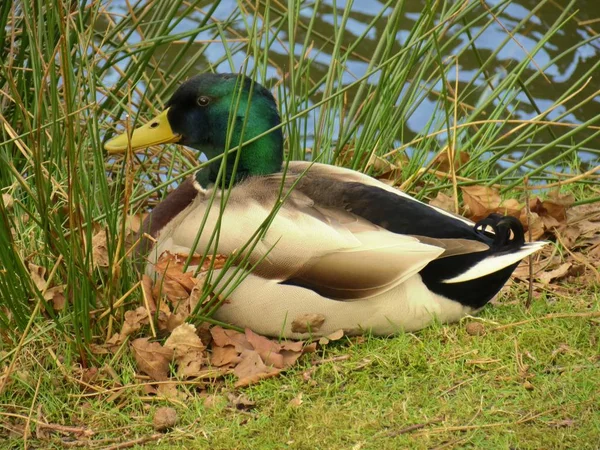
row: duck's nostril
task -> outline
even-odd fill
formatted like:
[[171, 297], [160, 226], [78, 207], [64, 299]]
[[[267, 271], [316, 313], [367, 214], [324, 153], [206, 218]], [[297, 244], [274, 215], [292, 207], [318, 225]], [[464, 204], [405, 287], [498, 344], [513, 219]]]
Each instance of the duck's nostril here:
[[159, 123], [158, 122], [154, 122], [150, 124], [150, 128], [155, 128], [159, 126]]

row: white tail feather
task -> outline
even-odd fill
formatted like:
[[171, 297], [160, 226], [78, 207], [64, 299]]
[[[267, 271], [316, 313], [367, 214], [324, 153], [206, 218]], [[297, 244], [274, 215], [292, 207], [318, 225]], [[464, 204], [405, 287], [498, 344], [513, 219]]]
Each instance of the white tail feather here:
[[521, 260], [527, 256], [539, 250], [550, 242], [544, 241], [529, 243], [523, 245], [517, 252], [496, 256], [490, 256], [480, 261], [465, 272], [455, 277], [442, 281], [445, 283], [458, 283], [476, 279], [483, 277], [501, 270]]

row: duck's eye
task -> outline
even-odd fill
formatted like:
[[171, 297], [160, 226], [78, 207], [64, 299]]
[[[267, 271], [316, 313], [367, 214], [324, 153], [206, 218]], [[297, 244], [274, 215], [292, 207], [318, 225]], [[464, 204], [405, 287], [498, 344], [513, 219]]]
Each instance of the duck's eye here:
[[210, 98], [205, 96], [200, 96], [197, 100], [198, 105], [201, 106], [205, 106], [209, 104], [210, 102]]

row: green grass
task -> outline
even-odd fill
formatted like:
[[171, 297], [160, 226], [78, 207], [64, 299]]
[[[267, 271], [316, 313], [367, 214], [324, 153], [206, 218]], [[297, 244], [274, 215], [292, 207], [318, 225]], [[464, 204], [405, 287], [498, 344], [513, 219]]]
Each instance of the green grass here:
[[[368, 158], [373, 155], [391, 171], [390, 182], [423, 199], [433, 199], [438, 191], [459, 192], [459, 185], [498, 184], [504, 197], [523, 198], [524, 183], [558, 184], [575, 194], [579, 203], [599, 201], [598, 174], [572, 180], [598, 163], [581, 161], [581, 154], [600, 155], [600, 113], [597, 108], [597, 84], [588, 80], [599, 71], [600, 59], [580, 60], [579, 69], [550, 102], [535, 104], [545, 70], [571, 61], [596, 36], [584, 37], [565, 48], [554, 43], [580, 25], [576, 0], [557, 7], [556, 2], [543, 0], [521, 20], [510, 19], [508, 0], [484, 7], [480, 1], [429, 1], [415, 17], [411, 1], [387, 1], [357, 36], [348, 31], [348, 12], [337, 15], [324, 34], [319, 0], [311, 13], [302, 15], [300, 2], [242, 1], [218, 21], [213, 14], [220, 4], [201, 1], [136, 2], [130, 12], [106, 8], [111, 2], [52, 0], [0, 1], [0, 190], [15, 200], [11, 209], [0, 202], [0, 386], [10, 369], [12, 376], [0, 396], [0, 437], [15, 437], [0, 446], [21, 447], [25, 420], [5, 415], [29, 416], [32, 430], [39, 415], [47, 423], [90, 427], [101, 438], [131, 439], [151, 434], [152, 410], [164, 401], [143, 401], [140, 389], [129, 389], [117, 398], [88, 397], [78, 380], [81, 366], [110, 367], [115, 371], [104, 375], [107, 386], [138, 382], [129, 352], [99, 358], [91, 350], [119, 328], [126, 310], [140, 302], [139, 275], [127, 254], [125, 218], [153, 208], [177, 182], [199, 168], [198, 154], [174, 145], [116, 159], [107, 157], [101, 144], [117, 131], [144, 121], [159, 112], [180, 81], [203, 70], [243, 70], [273, 90], [280, 104], [288, 158], [342, 164], [377, 176], [380, 170]], [[302, 372], [312, 367], [306, 357], [300, 367], [243, 391], [258, 404], [251, 412], [238, 412], [223, 404], [207, 410], [201, 399], [175, 403], [182, 420], [161, 445], [221, 448], [250, 447], [333, 448], [465, 447], [522, 448], [594, 448], [600, 433], [597, 402], [598, 319], [574, 318], [532, 322], [479, 337], [466, 335], [463, 325], [427, 329], [417, 334], [340, 343], [323, 350], [316, 359], [349, 355], [350, 359], [316, 366], [311, 383], [303, 381]], [[505, 324], [554, 312], [598, 310], [598, 288], [590, 286], [569, 296], [537, 301], [527, 313], [518, 303], [486, 308], [481, 317]], [[55, 311], [30, 273], [29, 263], [45, 267], [48, 287], [65, 285], [66, 309]], [[431, 163], [435, 155], [466, 152], [471, 158], [448, 177], [440, 178]], [[98, 230], [107, 230], [107, 267], [97, 267], [91, 243]], [[479, 38], [500, 22], [509, 29], [493, 50], [476, 47]], [[525, 35], [536, 41], [528, 53], [501, 60], [496, 57]], [[34, 436], [27, 438], [31, 445], [59, 444], [56, 436]], [[431, 106], [421, 131], [407, 125], [418, 118], [425, 103]], [[545, 12], [544, 28], [530, 28], [529, 17]], [[208, 388], [219, 396], [232, 389], [233, 380]], [[392, 436], [406, 427], [442, 418], [424, 428]], [[531, 379], [519, 373], [517, 354], [524, 356]], [[364, 62], [365, 72], [355, 77], [351, 62]], [[210, 46], [221, 45], [222, 56], [208, 58]], [[304, 401], [298, 408], [287, 405], [300, 392]], [[548, 56], [540, 67], [530, 62], [543, 52]], [[529, 115], [518, 114], [526, 98]], [[296, 42], [295, 55], [284, 43]], [[493, 360], [475, 365], [471, 359]], [[463, 432], [442, 429], [463, 426]], [[526, 377], [534, 390], [523, 387]], [[396, 32], [405, 30], [400, 44]]]
[[[153, 444], [158, 448], [365, 448], [434, 448], [446, 444], [451, 448], [596, 448], [600, 431], [600, 388], [598, 351], [600, 339], [599, 319], [576, 317], [533, 321], [498, 331], [492, 331], [497, 325], [542, 318], [547, 314], [591, 310], [600, 303], [600, 294], [591, 288], [579, 300], [562, 296], [536, 299], [530, 312], [523, 308], [524, 289], [514, 289], [497, 304], [487, 307], [477, 320], [487, 331], [484, 336], [470, 335], [465, 329], [471, 318], [452, 326], [435, 326], [414, 334], [405, 334], [390, 338], [367, 337], [340, 341], [302, 359], [299, 365], [277, 378], [264, 381], [241, 391], [257, 405], [248, 411], [239, 411], [228, 402], [226, 394], [234, 391], [232, 378], [207, 389], [214, 398], [208, 407], [205, 402], [207, 395], [193, 386], [182, 387], [190, 397], [184, 401], [151, 400], [134, 387], [111, 401], [106, 394], [92, 396], [71, 379], [78, 376], [69, 361], [62, 361], [62, 370], [42, 345], [58, 350], [50, 332], [39, 342], [27, 345], [19, 362], [19, 372], [7, 395], [0, 399], [1, 411], [35, 417], [40, 406], [44, 421], [86, 428], [94, 431], [93, 440], [110, 438], [121, 442], [154, 435], [151, 424], [154, 410], [160, 406], [172, 406], [178, 411], [179, 421], [175, 429]], [[121, 384], [133, 383], [135, 373], [132, 361], [125, 355], [113, 364]], [[43, 441], [46, 448], [60, 448], [60, 437], [56, 435]], [[22, 436], [6, 444], [9, 449], [22, 445]], [[300, 393], [303, 400], [299, 406], [289, 405]], [[334, 359], [328, 363], [313, 365], [310, 360]], [[406, 428], [425, 423], [422, 428], [411, 430]], [[32, 400], [39, 380], [38, 396]], [[57, 375], [64, 371], [69, 378]], [[7, 418], [0, 421], [6, 427]]]

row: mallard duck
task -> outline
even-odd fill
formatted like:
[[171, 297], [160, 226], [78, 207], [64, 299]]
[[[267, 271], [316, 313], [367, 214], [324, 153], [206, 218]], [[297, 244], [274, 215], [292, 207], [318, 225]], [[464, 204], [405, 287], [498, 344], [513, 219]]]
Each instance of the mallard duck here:
[[[324, 164], [299, 161], [284, 163], [282, 128], [265, 133], [281, 123], [274, 97], [266, 88], [244, 76], [235, 74], [203, 74], [189, 79], [180, 86], [168, 102], [164, 111], [145, 125], [108, 141], [104, 147], [111, 153], [175, 142], [198, 150], [210, 158], [225, 152], [226, 141], [232, 149], [240, 142], [253, 141], [224, 156], [229, 159], [221, 178], [232, 185], [222, 216], [216, 254], [230, 255], [241, 250], [249, 238], [262, 227], [276, 205], [278, 209], [261, 239], [246, 258], [254, 267], [238, 269], [238, 285], [216, 313], [215, 318], [265, 335], [292, 338], [328, 335], [341, 329], [349, 336], [368, 332], [379, 335], [418, 330], [435, 321], [448, 324], [479, 310], [497, 294], [521, 260], [541, 248], [545, 242], [525, 243], [522, 224], [513, 217], [493, 214], [477, 223], [422, 202], [371, 177], [352, 170]], [[163, 252], [190, 253], [202, 222], [206, 221], [196, 249], [207, 249], [221, 209], [222, 184], [215, 188], [222, 157], [181, 184], [156, 207], [144, 222], [142, 231], [153, 237], [146, 271], [152, 275], [154, 263]], [[228, 123], [235, 123], [228, 141]], [[237, 171], [232, 170], [238, 150]]]

